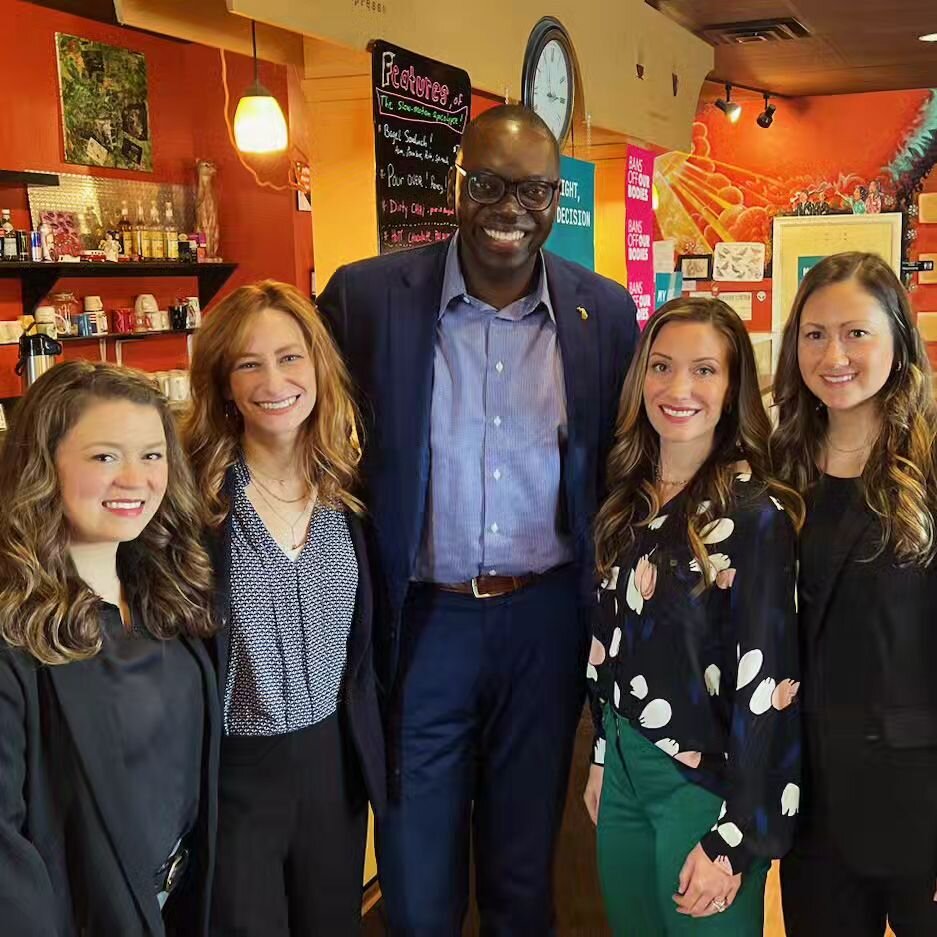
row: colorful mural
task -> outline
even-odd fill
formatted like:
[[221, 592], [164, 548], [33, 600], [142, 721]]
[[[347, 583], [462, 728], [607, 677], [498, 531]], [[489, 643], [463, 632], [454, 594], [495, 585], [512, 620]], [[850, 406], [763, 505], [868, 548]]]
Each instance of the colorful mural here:
[[766, 262], [770, 269], [772, 219], [779, 214], [864, 213], [903, 210], [911, 206], [926, 177], [937, 162], [937, 89], [812, 98], [780, 102], [775, 126], [765, 131], [746, 116], [735, 126], [709, 103], [702, 105], [693, 126], [691, 153], [668, 152], [657, 157], [655, 181], [658, 190], [657, 237], [674, 240], [677, 255], [711, 253], [719, 242], [760, 242], [766, 245]]

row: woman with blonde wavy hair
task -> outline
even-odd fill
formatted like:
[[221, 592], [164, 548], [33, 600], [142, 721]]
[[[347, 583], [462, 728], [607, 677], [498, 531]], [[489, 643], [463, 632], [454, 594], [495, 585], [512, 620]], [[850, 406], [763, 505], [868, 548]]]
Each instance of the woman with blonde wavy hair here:
[[922, 937], [937, 934], [937, 679], [937, 571], [933, 562], [937, 546], [937, 419], [928, 360], [902, 285], [886, 262], [872, 253], [844, 253], [825, 258], [804, 277], [784, 331], [775, 388], [780, 420], [771, 445], [778, 474], [806, 495], [807, 517], [802, 537], [799, 592], [803, 651], [806, 779], [803, 823], [792, 851], [782, 864], [783, 903], [788, 937], [882, 937], [888, 920], [897, 937]]
[[761, 401], [752, 346], [738, 315], [716, 299], [675, 299], [649, 320], [624, 385], [607, 473], [608, 495], [594, 522], [598, 570], [602, 578], [588, 670], [597, 734], [584, 802], [597, 828], [598, 866], [606, 906], [615, 937], [668, 937], [699, 934], [753, 937], [762, 933], [765, 878], [770, 859], [783, 855], [791, 842], [799, 798], [799, 675], [794, 597], [796, 528], [803, 512], [798, 494], [772, 477], [768, 465], [769, 422]]
[[213, 934], [265, 937], [356, 933], [359, 926], [368, 796], [378, 812], [384, 801], [384, 752], [371, 650], [371, 593], [361, 522], [362, 506], [354, 494], [358, 447], [347, 371], [316, 308], [291, 285], [266, 281], [234, 290], [208, 317], [196, 341], [191, 368], [192, 406], [184, 428], [185, 442], [206, 507], [219, 583], [217, 661], [225, 730], [221, 752], [219, 844], [212, 918]]
[[0, 486], [5, 498], [0, 524], [0, 930], [21, 937], [206, 935], [215, 828], [220, 714], [213, 666], [201, 639], [213, 634], [211, 561], [201, 542], [201, 520], [192, 479], [167, 404], [147, 375], [106, 364], [75, 361], [58, 365], [35, 382], [19, 404], [0, 457]]

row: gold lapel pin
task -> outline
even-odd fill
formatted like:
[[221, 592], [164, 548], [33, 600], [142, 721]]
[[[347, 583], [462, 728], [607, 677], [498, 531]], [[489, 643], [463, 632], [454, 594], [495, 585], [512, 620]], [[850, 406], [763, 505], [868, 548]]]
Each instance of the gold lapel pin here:
[[577, 309], [583, 322], [589, 319], [589, 313], [584, 307], [580, 306]]

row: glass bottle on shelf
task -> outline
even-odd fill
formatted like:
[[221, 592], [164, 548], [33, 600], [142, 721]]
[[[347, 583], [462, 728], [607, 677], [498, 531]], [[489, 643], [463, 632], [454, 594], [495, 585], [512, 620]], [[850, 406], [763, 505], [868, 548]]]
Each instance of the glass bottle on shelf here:
[[165, 204], [164, 231], [163, 229], [165, 241], [165, 255], [168, 260], [179, 261], [178, 240], [178, 233], [177, 226], [174, 219], [172, 202], [168, 200]]
[[99, 250], [105, 238], [105, 232], [104, 227], [95, 207], [89, 204], [84, 213], [84, 224], [82, 227], [82, 234], [87, 233], [93, 250]]
[[148, 225], [150, 233], [151, 257], [155, 260], [164, 260], [166, 255], [165, 246], [165, 236], [159, 216], [155, 200], [151, 204], [150, 217]]
[[118, 223], [118, 228], [121, 254], [126, 257], [130, 257], [134, 255], [133, 226], [130, 222], [128, 204], [126, 200], [122, 202], [121, 209], [120, 219]]
[[150, 241], [149, 234], [144, 217], [144, 211], [142, 202], [138, 201], [137, 216], [133, 231], [133, 251], [135, 256], [141, 260], [145, 260], [150, 259], [151, 254], [150, 249]]

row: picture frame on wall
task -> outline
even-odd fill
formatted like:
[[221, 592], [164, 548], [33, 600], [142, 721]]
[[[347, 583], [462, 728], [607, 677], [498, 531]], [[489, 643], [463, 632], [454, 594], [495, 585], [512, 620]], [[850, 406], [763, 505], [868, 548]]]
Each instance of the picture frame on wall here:
[[690, 281], [711, 280], [713, 271], [713, 254], [684, 254], [679, 256], [677, 269], [683, 276], [684, 281]]
[[153, 172], [153, 157], [149, 110], [147, 61], [143, 53], [63, 33], [55, 33], [65, 162], [76, 164]]

